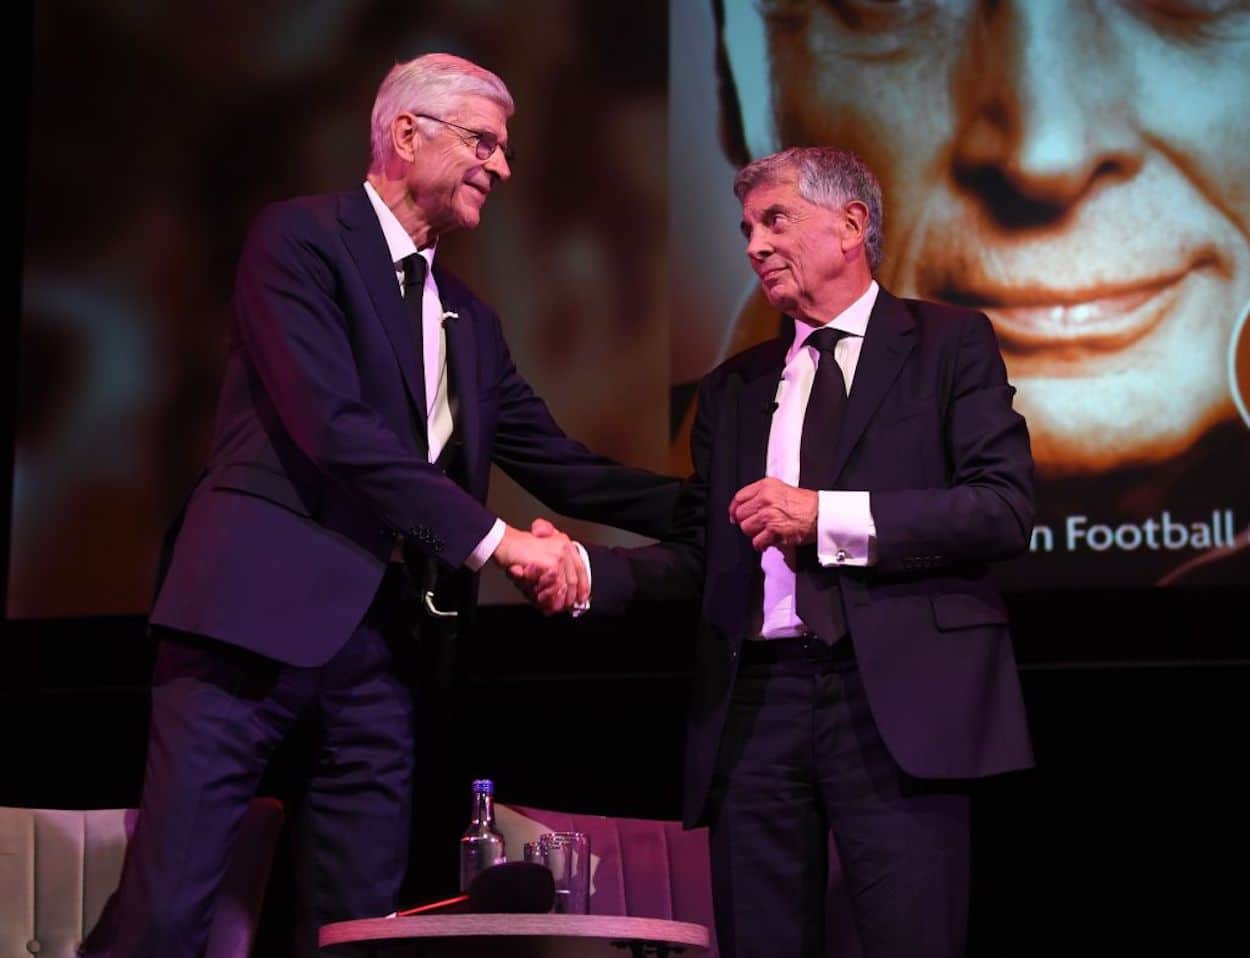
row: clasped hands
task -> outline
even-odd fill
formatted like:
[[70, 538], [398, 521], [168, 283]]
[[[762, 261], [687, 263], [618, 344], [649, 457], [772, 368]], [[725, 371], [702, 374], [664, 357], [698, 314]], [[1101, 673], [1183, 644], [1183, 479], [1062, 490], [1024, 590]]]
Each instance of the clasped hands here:
[[[493, 557], [527, 599], [547, 616], [585, 606], [590, 596], [590, 580], [580, 553], [573, 541], [546, 519], [534, 519], [529, 533], [508, 527]], [[729, 519], [749, 537], [755, 550], [761, 552], [772, 546], [795, 546], [815, 541], [820, 498], [816, 491], [797, 488], [774, 478], [766, 478], [743, 487], [734, 495], [729, 507]]]
[[492, 557], [505, 571], [511, 581], [543, 614], [550, 615], [585, 606], [589, 598], [590, 578], [580, 552], [571, 539], [546, 519], [536, 518], [528, 533], [509, 526]]

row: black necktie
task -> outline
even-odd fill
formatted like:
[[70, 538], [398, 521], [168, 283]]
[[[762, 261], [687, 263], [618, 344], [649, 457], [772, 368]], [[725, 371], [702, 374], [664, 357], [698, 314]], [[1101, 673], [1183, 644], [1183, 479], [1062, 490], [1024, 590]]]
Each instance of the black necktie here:
[[[424, 258], [415, 252], [402, 260], [404, 298], [415, 348], [416, 365], [414, 391], [421, 401], [413, 407], [414, 431], [418, 454], [424, 459], [428, 459], [427, 417], [424, 366], [423, 294], [427, 265]], [[431, 555], [423, 551], [410, 539], [406, 539], [404, 545], [405, 562], [412, 577], [408, 586], [423, 612], [419, 621], [423, 623], [423, 629], [428, 626], [426, 601], [436, 602], [439, 586], [440, 571], [438, 561]]]
[[427, 420], [424, 373], [423, 326], [423, 314], [422, 297], [427, 266], [424, 258], [415, 252], [404, 258], [402, 262], [404, 273], [404, 297], [415, 347], [415, 374], [414, 391], [419, 398], [419, 402], [414, 410], [414, 428], [420, 454], [425, 457], [428, 453]]
[[[799, 487], [811, 490], [830, 489], [833, 481], [834, 456], [847, 402], [845, 381], [834, 355], [835, 345], [845, 332], [826, 327], [812, 333], [804, 344], [817, 350], [818, 359], [815, 375], [804, 417], [801, 437]], [[837, 640], [847, 631], [836, 570], [821, 568], [814, 543], [796, 549], [796, 611], [808, 629], [829, 643]]]

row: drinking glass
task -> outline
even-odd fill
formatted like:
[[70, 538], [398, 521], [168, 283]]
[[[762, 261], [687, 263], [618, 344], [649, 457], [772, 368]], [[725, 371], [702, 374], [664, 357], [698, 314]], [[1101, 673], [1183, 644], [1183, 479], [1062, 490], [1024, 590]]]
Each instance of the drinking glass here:
[[590, 867], [590, 844], [588, 835], [578, 832], [553, 832], [541, 835], [536, 843], [527, 843], [525, 851], [526, 861], [537, 861], [543, 864], [552, 872], [555, 888], [555, 899], [554, 912], [560, 914], [588, 914]]

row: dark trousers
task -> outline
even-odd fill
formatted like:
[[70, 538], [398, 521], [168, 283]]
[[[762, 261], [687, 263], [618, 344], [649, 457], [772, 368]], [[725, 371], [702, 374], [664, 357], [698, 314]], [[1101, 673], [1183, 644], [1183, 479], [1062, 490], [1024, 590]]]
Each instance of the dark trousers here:
[[298, 723], [315, 722], [318, 746], [297, 828], [295, 850], [298, 876], [296, 954], [315, 956], [317, 927], [330, 921], [383, 916], [394, 910], [407, 861], [414, 760], [414, 706], [397, 627], [398, 587], [389, 573], [368, 615], [339, 652], [322, 668], [295, 668], [213, 640], [167, 631], [161, 635], [152, 690], [151, 721], [141, 809], [118, 889], [81, 953], [92, 958], [196, 958], [204, 952], [214, 898], [225, 871], [240, 821], [275, 749]]
[[[970, 878], [969, 797], [961, 787], [916, 781], [899, 771], [879, 737], [854, 660], [823, 661], [800, 654], [765, 662], [749, 642], [733, 693], [712, 789], [711, 858], [716, 925], [721, 954], [727, 958], [813, 958], [826, 955], [825, 908], [830, 828], [838, 853], [864, 958], [953, 958], [964, 955]], [[785, 640], [792, 653], [799, 640]]]

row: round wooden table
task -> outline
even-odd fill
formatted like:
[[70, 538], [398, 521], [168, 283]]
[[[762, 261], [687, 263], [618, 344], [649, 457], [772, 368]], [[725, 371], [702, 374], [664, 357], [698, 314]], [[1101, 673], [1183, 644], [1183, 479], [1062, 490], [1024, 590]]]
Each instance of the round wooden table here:
[[504, 958], [666, 958], [706, 955], [709, 945], [709, 932], [703, 925], [650, 918], [596, 915], [528, 914], [466, 914], [364, 919], [327, 924], [320, 929], [319, 945], [327, 955], [362, 954], [381, 956], [420, 956], [424, 958], [467, 958], [486, 955]]

